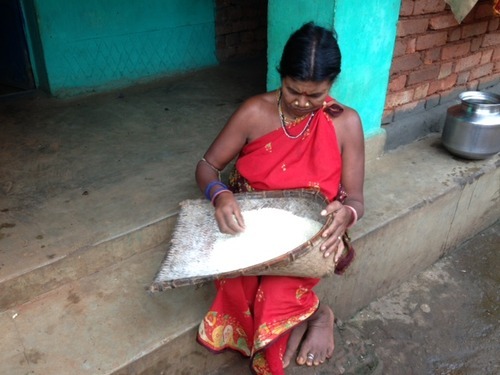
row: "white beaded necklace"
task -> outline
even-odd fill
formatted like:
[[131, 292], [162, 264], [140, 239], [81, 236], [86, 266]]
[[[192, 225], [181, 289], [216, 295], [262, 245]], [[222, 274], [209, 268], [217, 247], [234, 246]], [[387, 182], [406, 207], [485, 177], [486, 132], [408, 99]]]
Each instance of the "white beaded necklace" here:
[[281, 102], [282, 94], [280, 90], [280, 93], [278, 101], [278, 108], [281, 124], [281, 126], [286, 136], [291, 139], [296, 139], [301, 137], [306, 131], [309, 127], [315, 115], [315, 112], [312, 112], [305, 126], [301, 132], [297, 135], [291, 135], [286, 128], [286, 124], [285, 117], [282, 110]]

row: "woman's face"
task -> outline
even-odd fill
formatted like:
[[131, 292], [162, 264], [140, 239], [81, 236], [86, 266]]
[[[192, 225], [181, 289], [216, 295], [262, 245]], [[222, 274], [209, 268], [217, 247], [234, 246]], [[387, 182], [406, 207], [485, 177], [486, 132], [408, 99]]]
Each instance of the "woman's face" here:
[[307, 81], [301, 81], [295, 80], [289, 77], [285, 77], [282, 81], [282, 107], [289, 116], [299, 117], [307, 114], [322, 107], [325, 100], [329, 93], [332, 83], [328, 80], [319, 82]]

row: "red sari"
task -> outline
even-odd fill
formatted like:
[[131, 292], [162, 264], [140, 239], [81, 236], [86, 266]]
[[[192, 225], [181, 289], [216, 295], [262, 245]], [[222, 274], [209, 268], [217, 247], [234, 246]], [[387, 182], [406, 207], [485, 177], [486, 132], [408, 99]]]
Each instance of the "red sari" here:
[[[292, 328], [309, 318], [319, 306], [319, 299], [312, 290], [320, 279], [276, 276], [246, 276], [216, 281], [217, 293], [212, 306], [199, 326], [198, 341], [209, 349], [217, 352], [232, 349], [252, 358], [252, 370], [259, 375], [284, 375], [282, 360]], [[302, 135], [294, 139], [286, 135], [283, 129], [278, 129], [267, 134], [246, 145], [242, 150], [236, 163], [236, 176], [231, 179], [230, 183], [235, 191], [264, 190], [276, 190], [302, 188], [320, 189], [331, 201], [337, 196], [341, 179], [342, 162], [332, 119], [321, 109], [316, 112], [308, 127], [309, 117], [299, 123], [287, 128], [289, 134], [293, 136], [304, 131]]]

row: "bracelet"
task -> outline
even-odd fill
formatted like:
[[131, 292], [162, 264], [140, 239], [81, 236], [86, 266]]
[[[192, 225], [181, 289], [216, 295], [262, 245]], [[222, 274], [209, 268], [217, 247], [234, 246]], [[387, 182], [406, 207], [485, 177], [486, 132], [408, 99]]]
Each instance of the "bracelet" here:
[[221, 194], [225, 192], [231, 192], [230, 190], [225, 188], [220, 188], [222, 189], [217, 190], [213, 195], [211, 199], [211, 202], [214, 207], [215, 205], [215, 201], [217, 197]]
[[207, 164], [214, 172], [216, 172], [219, 179], [220, 180], [222, 171], [217, 168], [209, 162], [203, 157], [199, 160]]
[[353, 214], [353, 219], [349, 225], [348, 224], [347, 228], [350, 228], [355, 225], [358, 219], [357, 211], [351, 206], [347, 205], [345, 205], [343, 206], [349, 209], [350, 209]]
[[211, 200], [212, 198], [211, 193], [210, 195], [211, 189], [215, 186], [219, 186], [224, 189], [229, 190], [227, 186], [223, 183], [220, 181], [216, 180], [211, 182], [206, 186], [204, 193], [207, 200]]

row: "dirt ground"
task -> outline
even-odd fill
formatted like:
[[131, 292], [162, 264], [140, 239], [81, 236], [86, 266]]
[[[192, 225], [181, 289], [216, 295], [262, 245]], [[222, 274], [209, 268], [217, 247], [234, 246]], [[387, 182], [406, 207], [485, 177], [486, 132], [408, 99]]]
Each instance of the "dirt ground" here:
[[[334, 356], [330, 361], [316, 368], [292, 366], [286, 370], [286, 375], [334, 375], [341, 374], [364, 375], [419, 375], [423, 374], [442, 375], [487, 375], [500, 374], [500, 325], [500, 221], [480, 233], [426, 270], [383, 297], [373, 302], [346, 322], [337, 321], [335, 332], [336, 346]], [[235, 366], [220, 370], [217, 375], [249, 374], [248, 362], [241, 362]]]

